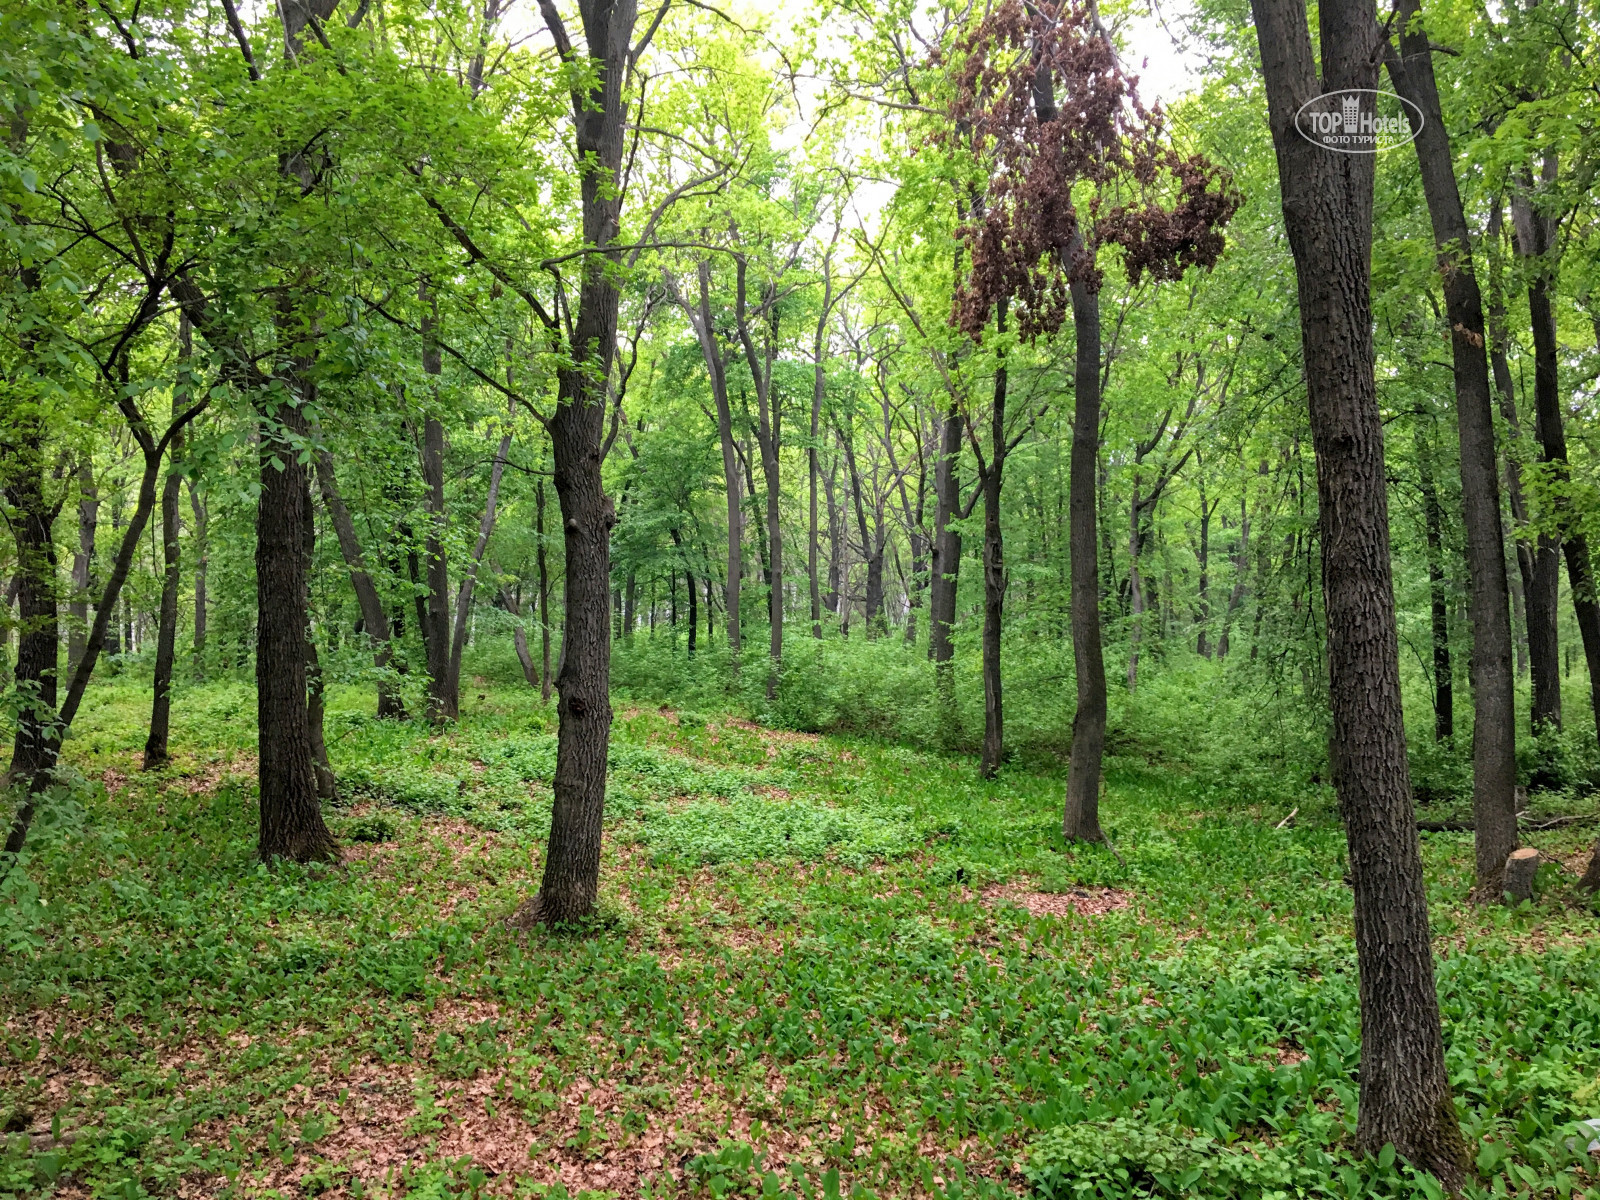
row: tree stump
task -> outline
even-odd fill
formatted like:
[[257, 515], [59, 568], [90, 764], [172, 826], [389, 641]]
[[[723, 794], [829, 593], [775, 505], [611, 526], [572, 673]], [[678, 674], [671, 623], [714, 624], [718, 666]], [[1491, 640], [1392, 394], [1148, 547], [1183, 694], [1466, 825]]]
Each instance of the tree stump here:
[[1532, 899], [1534, 878], [1540, 861], [1540, 854], [1536, 849], [1525, 847], [1513, 851], [1507, 859], [1505, 869], [1505, 891], [1510, 904]]

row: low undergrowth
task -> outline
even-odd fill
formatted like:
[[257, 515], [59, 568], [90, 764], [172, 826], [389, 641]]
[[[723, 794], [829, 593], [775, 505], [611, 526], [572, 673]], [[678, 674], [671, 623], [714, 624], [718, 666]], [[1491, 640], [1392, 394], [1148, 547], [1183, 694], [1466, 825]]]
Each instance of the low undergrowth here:
[[[0, 1195], [217, 1196], [853, 1197], [1086, 1196], [1435, 1196], [1437, 1186], [1390, 1159], [1353, 1153], [1359, 1026], [1342, 833], [1313, 786], [1296, 821], [1279, 827], [1296, 798], [1231, 797], [1208, 777], [1151, 773], [1125, 759], [1109, 779], [1103, 814], [1117, 853], [1059, 840], [1060, 772], [1016, 766], [979, 785], [968, 758], [853, 737], [783, 733], [699, 704], [698, 714], [617, 701], [600, 919], [587, 930], [517, 935], [505, 920], [536, 888], [554, 764], [553, 715], [523, 689], [482, 682], [450, 730], [371, 719], [363, 693], [333, 692], [328, 734], [343, 797], [329, 820], [348, 848], [341, 868], [265, 868], [254, 861], [253, 735], [239, 687], [223, 682], [180, 695], [176, 766], [154, 777], [136, 772], [145, 693], [115, 682], [92, 693], [70, 751], [87, 781], [85, 817], [29, 863], [41, 905], [30, 943], [1, 962]], [[1480, 1171], [1473, 1195], [1568, 1196], [1597, 1183], [1574, 1122], [1600, 1115], [1600, 949], [1569, 872], [1547, 871], [1538, 900], [1517, 910], [1469, 908], [1470, 834], [1424, 836], [1451, 1076]], [[996, 898], [999, 884], [1054, 892], [1117, 887], [1133, 902], [1099, 915], [1038, 916]], [[1586, 833], [1562, 827], [1532, 835], [1551, 858], [1578, 863]]]

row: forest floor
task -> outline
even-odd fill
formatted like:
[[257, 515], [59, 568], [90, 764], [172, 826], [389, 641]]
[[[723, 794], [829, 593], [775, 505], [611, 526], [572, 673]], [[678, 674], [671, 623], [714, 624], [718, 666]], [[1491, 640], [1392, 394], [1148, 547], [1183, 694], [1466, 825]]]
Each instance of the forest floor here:
[[[343, 796], [329, 820], [347, 849], [340, 868], [267, 868], [254, 861], [254, 692], [239, 682], [186, 688], [175, 703], [174, 767], [153, 777], [138, 771], [148, 693], [132, 679], [96, 684], [71, 742], [71, 759], [90, 781], [83, 813], [45, 829], [29, 871], [45, 906], [38, 940], [0, 963], [1, 1196], [634, 1196], [967, 1197], [1017, 1192], [1182, 1195], [1433, 1195], [1431, 1181], [1352, 1153], [1358, 1025], [1342, 833], [1325, 798], [1308, 796], [1297, 821], [1190, 789], [1181, 770], [1117, 766], [1102, 811], [1121, 858], [1059, 839], [1060, 769], [1014, 767], [982, 786], [969, 758], [761, 728], [731, 716], [616, 705], [600, 921], [580, 932], [519, 934], [506, 919], [537, 888], [554, 758], [554, 715], [524, 689], [469, 684], [461, 722], [447, 731], [372, 719], [366, 693], [334, 691], [327, 730]], [[1590, 1160], [1567, 1150], [1575, 1118], [1600, 1116], [1600, 942], [1562, 867], [1546, 868], [1539, 900], [1518, 910], [1469, 907], [1470, 833], [1424, 835], [1451, 1070], [1486, 1188], [1512, 1194], [1570, 1194], [1596, 1182]], [[1577, 867], [1594, 831], [1569, 827], [1532, 836], [1547, 855]]]

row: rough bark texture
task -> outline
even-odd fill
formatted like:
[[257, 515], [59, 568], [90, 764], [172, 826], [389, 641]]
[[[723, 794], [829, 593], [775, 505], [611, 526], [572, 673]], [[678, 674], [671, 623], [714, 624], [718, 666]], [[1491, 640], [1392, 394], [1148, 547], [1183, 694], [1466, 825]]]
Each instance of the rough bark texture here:
[[[4, 487], [7, 521], [14, 540], [17, 559], [19, 643], [13, 674], [18, 706], [12, 756], [6, 779], [29, 777], [46, 765], [53, 765], [58, 691], [59, 620], [57, 586], [57, 558], [52, 529], [61, 504], [46, 497], [45, 487], [47, 475], [43, 455], [44, 436], [42, 426], [24, 429], [11, 444], [0, 446], [0, 481]], [[20, 838], [13, 847], [8, 839], [7, 850], [13, 853], [21, 848]]]
[[1454, 733], [1454, 706], [1453, 667], [1450, 649], [1448, 619], [1448, 601], [1444, 569], [1443, 518], [1429, 452], [1425, 451], [1419, 455], [1429, 582], [1435, 727], [1435, 737], [1438, 742], [1452, 740]]
[[1303, 0], [1253, 0], [1288, 240], [1296, 262], [1305, 374], [1316, 455], [1335, 779], [1346, 827], [1353, 889], [1362, 1035], [1357, 1143], [1371, 1154], [1391, 1142], [1400, 1155], [1453, 1189], [1464, 1179], [1469, 1161], [1449, 1090], [1429, 935], [1427, 902], [1412, 802], [1401, 705], [1381, 420], [1376, 395], [1369, 296], [1374, 156], [1331, 152], [1304, 139], [1293, 124], [1302, 106], [1324, 92], [1377, 85], [1377, 30], [1372, 6], [1359, 0], [1325, 0], [1319, 9], [1322, 77], [1318, 78]]
[[1086, 282], [1077, 281], [1070, 286], [1075, 336], [1075, 402], [1069, 485], [1070, 606], [1077, 705], [1074, 718], [1070, 766], [1063, 815], [1063, 835], [1068, 840], [1096, 842], [1105, 840], [1097, 815], [1107, 716], [1107, 693], [1100, 628], [1098, 538], [1096, 514], [1100, 401], [1100, 321], [1098, 295]]
[[[1558, 617], [1560, 540], [1542, 532], [1536, 542], [1527, 601], [1530, 656], [1533, 690], [1530, 721], [1534, 731], [1562, 726]], [[1536, 272], [1529, 282], [1528, 297], [1534, 347], [1535, 377], [1535, 437], [1545, 461], [1551, 461], [1552, 443], [1550, 426], [1560, 429], [1558, 382], [1558, 350], [1547, 276]], [[1549, 232], [1546, 221], [1532, 211], [1524, 191], [1512, 199], [1517, 257], [1526, 261], [1548, 250]]]
[[[611, 709], [609, 701], [609, 543], [616, 512], [604, 491], [601, 473], [607, 394], [605, 385], [615, 350], [619, 301], [616, 241], [622, 197], [615, 183], [621, 163], [627, 110], [622, 93], [637, 10], [634, 0], [582, 0], [580, 6], [594, 81], [586, 93], [574, 97], [577, 159], [586, 164], [581, 177], [584, 244], [604, 251], [585, 258], [570, 347], [572, 365], [559, 370], [557, 407], [548, 424], [554, 455], [554, 480], [561, 508], [566, 552], [565, 633], [557, 682], [559, 723], [552, 823], [540, 891], [526, 916], [549, 924], [582, 920], [592, 912], [597, 894]], [[552, 0], [541, 0], [541, 11], [553, 29], [561, 26]]]
[[377, 717], [405, 719], [407, 715], [403, 698], [390, 673], [393, 660], [392, 630], [378, 591], [367, 569], [354, 522], [338, 488], [334, 462], [331, 453], [322, 448], [316, 456], [316, 472], [320, 491], [348, 570], [366, 633], [373, 643], [375, 667], [379, 673], [377, 688]]
[[[1414, 144], [1435, 239], [1451, 335], [1466, 557], [1473, 642], [1470, 671], [1473, 692], [1474, 816], [1476, 835], [1476, 885], [1481, 896], [1497, 891], [1505, 859], [1517, 843], [1514, 791], [1516, 768], [1513, 643], [1497, 467], [1496, 445], [1483, 301], [1473, 266], [1471, 238], [1456, 180], [1448, 131], [1442, 115], [1426, 28], [1420, 18], [1420, 0], [1400, 0], [1395, 23], [1400, 35], [1400, 56], [1390, 55], [1389, 72], [1400, 94], [1415, 104], [1423, 119], [1415, 124]], [[1449, 689], [1448, 641], [1439, 568], [1438, 503], [1434, 494], [1429, 515], [1430, 577], [1433, 592], [1437, 731], [1441, 739], [1453, 735], [1453, 694]]]
[[1532, 899], [1534, 881], [1540, 861], [1539, 851], [1532, 848], [1523, 848], [1512, 852], [1508, 857], [1503, 868], [1504, 896], [1507, 903], [1515, 904]]
[[547, 551], [545, 543], [545, 520], [546, 506], [544, 482], [541, 478], [536, 485], [536, 556], [538, 579], [538, 610], [541, 629], [541, 702], [548, 705], [553, 685], [551, 666], [552, 660], [550, 598], [551, 593]]
[[322, 817], [307, 694], [309, 564], [306, 547], [311, 517], [307, 467], [298, 461], [298, 446], [287, 439], [304, 439], [310, 434], [306, 417], [298, 405], [284, 402], [262, 413], [256, 560], [258, 601], [257, 654], [259, 797], [260, 822], [258, 852], [262, 859], [286, 858], [298, 862], [337, 860], [340, 853]]

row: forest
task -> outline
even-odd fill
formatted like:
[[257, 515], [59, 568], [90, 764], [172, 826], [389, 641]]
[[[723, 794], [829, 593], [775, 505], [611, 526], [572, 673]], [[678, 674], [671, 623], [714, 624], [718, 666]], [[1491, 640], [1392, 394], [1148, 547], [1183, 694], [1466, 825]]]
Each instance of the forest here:
[[7, 0], [0, 8], [0, 733], [0, 1198], [277, 1197], [797, 1200], [1417, 1200], [1600, 1197], [1600, 599], [1588, 537], [1600, 523], [1600, 12], [1577, 0], [876, 0]]

